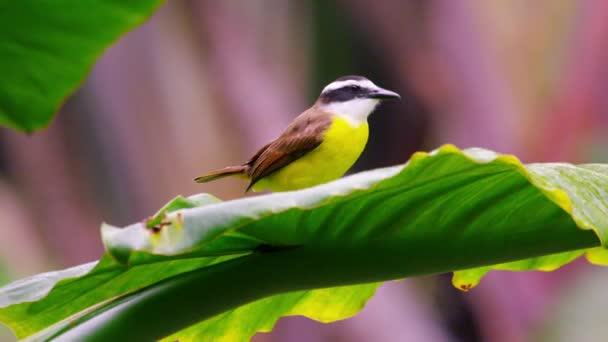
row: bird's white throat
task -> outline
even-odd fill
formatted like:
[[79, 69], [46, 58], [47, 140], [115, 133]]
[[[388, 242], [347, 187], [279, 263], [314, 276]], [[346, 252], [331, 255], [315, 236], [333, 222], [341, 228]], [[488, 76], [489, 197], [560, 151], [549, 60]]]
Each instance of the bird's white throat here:
[[325, 104], [320, 108], [324, 111], [341, 117], [347, 120], [352, 125], [356, 127], [366, 122], [369, 115], [373, 112], [380, 102], [378, 99], [362, 98], [341, 102], [334, 102]]

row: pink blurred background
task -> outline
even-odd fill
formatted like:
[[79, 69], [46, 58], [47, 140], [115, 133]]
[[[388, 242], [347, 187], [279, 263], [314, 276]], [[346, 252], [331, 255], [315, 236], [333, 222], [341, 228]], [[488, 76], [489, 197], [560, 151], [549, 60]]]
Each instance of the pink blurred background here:
[[[243, 161], [266, 142], [277, 136], [289, 121], [313, 102], [323, 86], [341, 75], [359, 74], [403, 95], [401, 102], [386, 104], [371, 117], [370, 143], [352, 172], [405, 162], [414, 150], [429, 150], [449, 142], [461, 147], [479, 146], [517, 155], [525, 162], [565, 161], [576, 162], [607, 162], [608, 147], [608, 0], [507, 0], [485, 1], [463, 0], [386, 0], [284, 1], [280, 0], [202, 1], [169, 1], [149, 22], [127, 35], [103, 54], [81, 89], [66, 104], [49, 129], [29, 136], [6, 130], [0, 131], [0, 275], [1, 282], [97, 259], [103, 252], [98, 230], [102, 221], [121, 226], [149, 216], [174, 195], [210, 192], [225, 200], [242, 196], [245, 184], [238, 180], [224, 180], [204, 185], [193, 184], [192, 178], [205, 171]], [[255, 342], [294, 341], [596, 341], [608, 332], [604, 319], [608, 293], [601, 284], [608, 281], [608, 271], [578, 261], [556, 272], [490, 273], [475, 290], [465, 294], [451, 287], [449, 275], [405, 280], [384, 285], [360, 315], [328, 326], [298, 317], [282, 319], [272, 333], [256, 335]]]

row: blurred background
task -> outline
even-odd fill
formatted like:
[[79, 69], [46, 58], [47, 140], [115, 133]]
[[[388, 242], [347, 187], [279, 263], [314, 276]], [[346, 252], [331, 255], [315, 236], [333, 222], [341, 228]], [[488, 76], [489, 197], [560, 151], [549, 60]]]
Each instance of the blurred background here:
[[[463, 147], [479, 146], [517, 155], [525, 162], [607, 162], [608, 151], [608, 0], [521, 0], [295, 1], [273, 0], [237, 1], [169, 1], [149, 22], [122, 38], [101, 57], [79, 92], [69, 99], [49, 129], [29, 136], [7, 130], [0, 130], [0, 283], [97, 259], [103, 252], [98, 232], [101, 221], [123, 226], [152, 214], [174, 195], [210, 192], [225, 200], [243, 196], [245, 182], [228, 179], [204, 185], [194, 184], [192, 178], [204, 172], [245, 160], [260, 147], [278, 135], [288, 122], [312, 103], [324, 85], [342, 75], [359, 74], [401, 94], [404, 100], [385, 104], [370, 118], [371, 138], [366, 151], [351, 172], [402, 163], [416, 150], [429, 150], [447, 142]], [[555, 272], [491, 273], [473, 290], [466, 294], [451, 287], [449, 275], [413, 279], [385, 284], [357, 317], [326, 326], [300, 317], [283, 318], [272, 333], [256, 335], [255, 342], [296, 341], [596, 341], [608, 332], [604, 309], [608, 304], [608, 293], [602, 283], [608, 282], [608, 272], [579, 261]]]

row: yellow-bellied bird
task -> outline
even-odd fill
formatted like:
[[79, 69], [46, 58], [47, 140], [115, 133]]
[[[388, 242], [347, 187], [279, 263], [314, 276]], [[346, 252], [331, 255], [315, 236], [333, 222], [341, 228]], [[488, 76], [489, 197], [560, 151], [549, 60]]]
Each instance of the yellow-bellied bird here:
[[351, 167], [361, 154], [368, 139], [368, 127], [367, 118], [372, 113], [382, 100], [399, 99], [399, 94], [379, 87], [365, 77], [357, 76], [346, 76], [337, 79], [324, 88], [314, 105], [294, 119], [279, 137], [263, 147], [248, 161], [241, 165], [227, 167], [196, 178], [196, 182], [203, 183], [227, 176], [238, 176], [250, 180], [247, 190], [260, 191], [264, 190], [285, 191], [301, 189], [321, 184], [340, 178]]

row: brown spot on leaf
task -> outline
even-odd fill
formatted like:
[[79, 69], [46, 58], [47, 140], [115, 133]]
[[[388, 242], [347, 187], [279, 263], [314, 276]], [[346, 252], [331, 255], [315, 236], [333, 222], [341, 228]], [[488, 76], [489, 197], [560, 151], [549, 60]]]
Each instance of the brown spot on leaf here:
[[164, 227], [170, 225], [171, 223], [167, 218], [166, 214], [162, 214], [164, 215], [161, 217], [151, 217], [143, 220], [142, 223], [149, 231], [155, 234], [160, 232]]
[[460, 290], [464, 291], [465, 292], [469, 291], [473, 286], [471, 285], [473, 284], [463, 284], [461, 285], [460, 286]]

